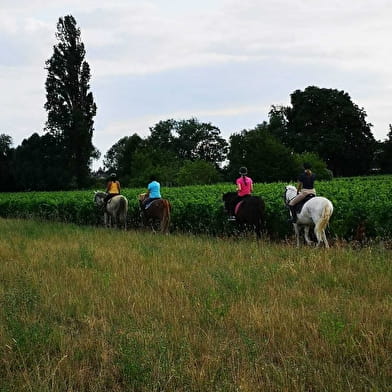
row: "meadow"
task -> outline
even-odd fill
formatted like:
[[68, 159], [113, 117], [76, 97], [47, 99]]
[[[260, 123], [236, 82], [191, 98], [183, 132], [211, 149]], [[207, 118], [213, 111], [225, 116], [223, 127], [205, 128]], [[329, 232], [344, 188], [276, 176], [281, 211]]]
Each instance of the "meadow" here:
[[168, 391], [173, 392], [214, 391], [307, 391], [392, 391], [392, 275], [391, 252], [381, 243], [356, 249], [338, 242], [329, 250], [304, 247], [299, 250], [283, 243], [187, 234], [155, 235], [140, 230], [118, 231], [89, 226], [32, 220], [0, 219], [0, 392], [29, 391], [39, 392], [78, 391]]

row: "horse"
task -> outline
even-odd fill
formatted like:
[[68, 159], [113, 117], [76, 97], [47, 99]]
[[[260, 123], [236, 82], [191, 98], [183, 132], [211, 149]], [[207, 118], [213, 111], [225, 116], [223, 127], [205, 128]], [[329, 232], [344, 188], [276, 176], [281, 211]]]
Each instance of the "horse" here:
[[170, 202], [166, 199], [161, 198], [154, 200], [146, 206], [143, 205], [143, 203], [149, 196], [145, 193], [141, 193], [138, 197], [141, 213], [141, 217], [143, 226], [151, 225], [153, 232], [156, 232], [156, 227], [158, 223], [160, 228], [161, 233], [168, 233], [171, 216], [171, 210], [172, 208]]
[[[300, 232], [299, 227], [304, 227], [304, 234], [305, 240], [308, 245], [313, 244], [309, 237], [309, 228], [314, 225], [314, 232], [317, 239], [317, 247], [324, 243], [325, 247], [330, 248], [326, 236], [325, 231], [333, 212], [333, 205], [331, 201], [324, 197], [314, 196], [303, 204], [301, 211], [297, 215], [297, 222], [293, 224], [298, 248], [300, 245]], [[287, 207], [289, 203], [297, 194], [297, 188], [291, 185], [287, 185], [283, 197]]]
[[253, 226], [257, 239], [261, 239], [261, 230], [264, 224], [265, 216], [265, 204], [262, 198], [258, 196], [248, 196], [244, 198], [238, 203], [235, 206], [236, 200], [237, 196], [238, 198], [237, 192], [228, 192], [222, 195], [222, 199], [224, 203], [225, 209], [228, 213], [234, 210], [235, 215], [237, 224], [245, 226], [247, 225]]
[[[123, 227], [126, 231], [127, 225], [128, 201], [126, 197], [122, 195], [116, 195], [111, 198], [106, 204], [104, 211], [104, 225], [107, 227], [116, 227], [118, 228]], [[103, 207], [105, 198], [108, 194], [105, 192], [94, 192], [94, 203], [99, 207]]]

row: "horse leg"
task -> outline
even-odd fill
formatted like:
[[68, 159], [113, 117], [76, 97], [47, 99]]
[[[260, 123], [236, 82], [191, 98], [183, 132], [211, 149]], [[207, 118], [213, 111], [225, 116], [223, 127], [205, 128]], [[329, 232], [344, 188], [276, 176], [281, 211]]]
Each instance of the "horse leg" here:
[[304, 227], [304, 234], [305, 240], [307, 244], [308, 245], [312, 245], [312, 242], [309, 236], [309, 232], [310, 228], [308, 225]]
[[261, 226], [259, 222], [255, 224], [255, 231], [257, 240], [260, 240], [261, 238]]
[[315, 233], [317, 240], [317, 245], [316, 245], [318, 248], [323, 241], [322, 231], [321, 233], [319, 229], [318, 231], [317, 223], [314, 230], [314, 234]]
[[296, 238], [297, 248], [301, 247], [300, 246], [300, 232], [297, 224], [293, 224], [294, 229]]

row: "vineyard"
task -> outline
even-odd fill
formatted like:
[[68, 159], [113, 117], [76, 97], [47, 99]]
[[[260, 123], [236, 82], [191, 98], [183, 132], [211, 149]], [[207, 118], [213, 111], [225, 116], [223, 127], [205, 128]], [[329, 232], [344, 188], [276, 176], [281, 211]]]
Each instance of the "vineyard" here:
[[[392, 189], [392, 176], [341, 178], [326, 182], [317, 182], [317, 194], [329, 198], [334, 206], [334, 212], [329, 229], [329, 236], [347, 239], [354, 239], [359, 227], [367, 238], [390, 238], [392, 234], [392, 201], [390, 196]], [[69, 222], [85, 225], [100, 225], [102, 221], [102, 213], [93, 203], [93, 190], [89, 191], [45, 192], [0, 193], [0, 216], [7, 217], [37, 218], [63, 222]], [[235, 224], [227, 221], [221, 198], [223, 193], [235, 189], [233, 184], [218, 184], [218, 185], [171, 188], [162, 187], [163, 197], [169, 199], [173, 206], [171, 226], [171, 231], [196, 233], [195, 234], [225, 235], [235, 230]], [[266, 205], [266, 234], [273, 239], [283, 238], [293, 232], [287, 221], [287, 211], [283, 203], [284, 183], [269, 183], [267, 184], [255, 184], [254, 195], [262, 196]], [[122, 192], [129, 200], [129, 228], [139, 228], [140, 222], [137, 195], [146, 190], [126, 188]]]

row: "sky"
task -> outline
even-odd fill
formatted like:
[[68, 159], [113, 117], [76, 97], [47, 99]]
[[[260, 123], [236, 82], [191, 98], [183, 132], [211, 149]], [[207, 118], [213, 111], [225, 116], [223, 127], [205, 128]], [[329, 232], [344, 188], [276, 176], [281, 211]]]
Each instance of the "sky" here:
[[93, 143], [103, 155], [92, 165], [95, 169], [99, 167], [107, 150], [121, 138], [137, 133], [144, 138], [150, 134], [149, 129], [161, 120], [197, 118], [200, 122], [209, 122], [218, 127], [226, 140], [233, 133], [252, 128], [267, 119], [272, 105], [290, 105], [290, 93], [312, 86], [342, 90], [348, 93], [355, 104], [364, 109], [376, 140], [384, 140], [392, 122], [392, 1], [388, 0], [240, 0], [109, 0], [0, 0], [0, 132], [12, 136], [14, 148], [35, 132], [42, 134], [47, 117], [44, 107], [46, 99], [45, 81], [47, 76], [44, 63], [52, 56], [58, 19], [70, 14], [76, 19], [86, 51], [86, 59], [91, 69], [91, 89], [97, 106]]

